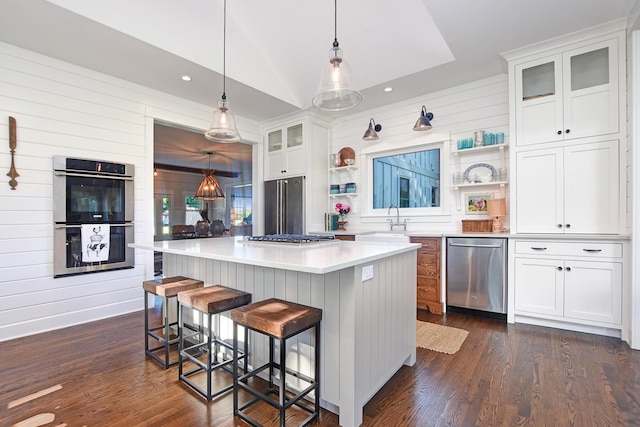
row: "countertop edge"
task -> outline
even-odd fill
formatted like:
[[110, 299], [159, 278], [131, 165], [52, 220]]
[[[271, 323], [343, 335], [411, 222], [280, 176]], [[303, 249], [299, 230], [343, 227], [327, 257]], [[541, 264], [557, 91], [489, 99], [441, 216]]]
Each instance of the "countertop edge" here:
[[[216, 260], [241, 264], [280, 269], [315, 274], [325, 274], [333, 272], [382, 259], [418, 249], [421, 244], [413, 243], [403, 243], [385, 244], [385, 252], [371, 255], [356, 259], [351, 259], [344, 262], [334, 264], [323, 267], [315, 267], [281, 262], [270, 260], [263, 260], [255, 258], [251, 259], [235, 257], [226, 255], [170, 248], [166, 248], [158, 247], [153, 244], [135, 243], [130, 243], [129, 247], [137, 249], [149, 250], [177, 255], [189, 256], [199, 258]], [[371, 244], [371, 242], [339, 242], [342, 244], [348, 245], [361, 244]]]
[[431, 237], [435, 238], [458, 237], [480, 237], [497, 238], [520, 239], [528, 240], [533, 239], [558, 240], [609, 240], [614, 241], [627, 240], [631, 240], [631, 235], [623, 234], [616, 235], [608, 234], [544, 234], [538, 233], [516, 234], [505, 232], [496, 233], [492, 232], [464, 232], [460, 231], [452, 232], [422, 231], [410, 231], [368, 230], [355, 230], [357, 231], [335, 232], [326, 231], [310, 233], [313, 234], [327, 235], [332, 234], [337, 236], [346, 235], [364, 235], [376, 233], [404, 234], [409, 237]]

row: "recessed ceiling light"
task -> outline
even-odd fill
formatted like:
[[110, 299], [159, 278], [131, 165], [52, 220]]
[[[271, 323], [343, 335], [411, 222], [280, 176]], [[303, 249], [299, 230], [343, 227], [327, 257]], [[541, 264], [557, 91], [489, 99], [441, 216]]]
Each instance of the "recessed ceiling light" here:
[[192, 78], [191, 77], [187, 75], [184, 75], [180, 78], [184, 81], [188, 82], [192, 80]]
[[385, 87], [384, 90], [384, 92], [390, 92], [394, 89], [391, 87]]

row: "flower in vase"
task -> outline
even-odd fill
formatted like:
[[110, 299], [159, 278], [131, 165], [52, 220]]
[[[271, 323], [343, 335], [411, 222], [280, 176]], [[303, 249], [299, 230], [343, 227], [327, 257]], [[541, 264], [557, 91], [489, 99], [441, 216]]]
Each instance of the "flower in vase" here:
[[339, 215], [341, 221], [344, 221], [344, 216], [350, 212], [350, 206], [346, 204], [342, 203], [338, 203], [334, 206], [336, 211]]

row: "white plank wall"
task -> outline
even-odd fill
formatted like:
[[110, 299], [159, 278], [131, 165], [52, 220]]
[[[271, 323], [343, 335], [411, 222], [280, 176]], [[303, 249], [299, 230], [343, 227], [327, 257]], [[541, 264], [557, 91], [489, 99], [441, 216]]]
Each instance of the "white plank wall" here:
[[[347, 146], [354, 149], [357, 158], [363, 149], [368, 149], [378, 144], [415, 144], [416, 148], [425, 149], [426, 145], [422, 141], [431, 134], [450, 134], [453, 148], [459, 138], [473, 137], [475, 130], [481, 129], [491, 133], [504, 132], [506, 144], [510, 144], [508, 106], [508, 75], [503, 74], [375, 109], [338, 118], [333, 123], [333, 138], [330, 152], [335, 153]], [[451, 189], [451, 175], [442, 175], [442, 197], [449, 198], [450, 210], [444, 216], [432, 217], [402, 216], [410, 218], [409, 229], [413, 230], [437, 227], [442, 231], [460, 231], [461, 219], [465, 218], [464, 209], [456, 210], [456, 197], [462, 198], [462, 193], [475, 193], [484, 191], [499, 192], [497, 187], [474, 187], [457, 193]], [[348, 202], [353, 208], [353, 212], [348, 215], [348, 228], [352, 230], [378, 228], [382, 230], [388, 228], [387, 217], [361, 219], [362, 203], [370, 203], [361, 196], [349, 198]], [[499, 156], [497, 151], [487, 151], [471, 155], [465, 155], [461, 165], [462, 171], [472, 164], [484, 161], [497, 167]], [[434, 116], [432, 123], [433, 129], [426, 132], [416, 132], [412, 130], [423, 104]], [[372, 116], [382, 127], [378, 141], [362, 141], [362, 137]], [[352, 173], [358, 185], [365, 180], [359, 168]], [[342, 200], [330, 198], [327, 208], [329, 212], [333, 212], [335, 203]], [[444, 157], [443, 170], [451, 162], [452, 158]], [[509, 216], [502, 220], [508, 225]]]
[[[135, 188], [135, 241], [152, 241], [153, 159], [153, 119], [176, 122], [196, 128], [208, 127], [212, 107], [197, 104], [6, 44], [0, 42], [0, 148], [0, 175], [7, 180], [0, 183], [0, 341], [143, 309], [141, 282], [153, 272], [145, 272], [145, 266], [151, 264], [149, 251], [136, 251], [135, 269], [53, 279], [52, 155], [61, 155], [133, 163], [136, 169]], [[10, 166], [8, 116], [15, 117], [17, 122], [17, 145], [15, 164], [19, 175], [16, 191], [11, 190], [6, 175]], [[258, 124], [238, 118], [239, 127], [244, 126], [243, 136], [260, 140], [262, 131]]]
[[[357, 425], [361, 422], [363, 406], [391, 377], [404, 364], [415, 363], [416, 252], [413, 251], [374, 262], [374, 279], [361, 282], [362, 265], [323, 275], [311, 274], [164, 253], [164, 266], [169, 276], [182, 275], [203, 280], [206, 286], [222, 285], [252, 293], [254, 302], [274, 297], [323, 309], [321, 329], [321, 396], [324, 406], [333, 411], [339, 406], [341, 425]], [[312, 342], [312, 332], [308, 331], [287, 343], [289, 348], [300, 349], [301, 354], [289, 354], [287, 361], [307, 375], [311, 373], [314, 362], [309, 346]], [[251, 360], [252, 366], [259, 366], [267, 361], [267, 339], [251, 334], [253, 353]], [[218, 333], [227, 340], [232, 336], [228, 321], [221, 321], [224, 329]]]

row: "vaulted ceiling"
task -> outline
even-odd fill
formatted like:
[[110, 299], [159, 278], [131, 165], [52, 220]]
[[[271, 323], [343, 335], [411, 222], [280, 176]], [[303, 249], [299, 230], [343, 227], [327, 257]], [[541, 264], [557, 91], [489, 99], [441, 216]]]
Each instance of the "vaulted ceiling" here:
[[[355, 109], [327, 115], [329, 119], [338, 115], [366, 110], [505, 72], [499, 53], [631, 15], [635, 11], [637, 0], [445, 0], [338, 0], [337, 5], [337, 35], [346, 60], [351, 64], [354, 81], [363, 93], [363, 102]], [[214, 107], [222, 93], [223, 0], [90, 0], [0, 0], [0, 40], [21, 47]], [[261, 122], [294, 111], [309, 108], [334, 37], [334, 2], [329, 0], [227, 0], [227, 96], [236, 115]], [[191, 75], [192, 82], [181, 81], [181, 75]], [[393, 92], [382, 91], [389, 85]]]

